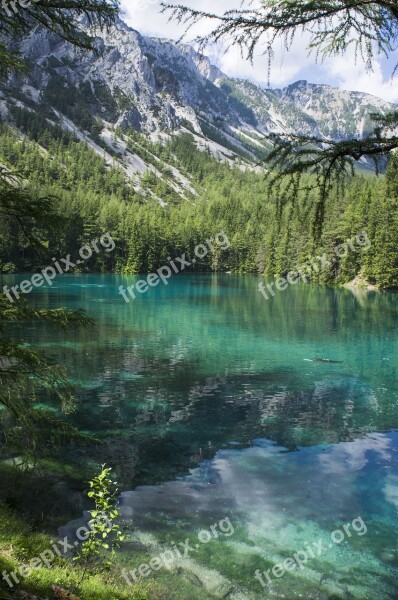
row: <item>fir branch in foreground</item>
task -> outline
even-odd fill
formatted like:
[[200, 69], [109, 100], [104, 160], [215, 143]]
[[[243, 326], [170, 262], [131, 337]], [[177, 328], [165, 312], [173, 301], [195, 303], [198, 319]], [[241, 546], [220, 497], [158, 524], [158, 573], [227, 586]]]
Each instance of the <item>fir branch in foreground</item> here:
[[56, 415], [37, 407], [38, 398], [42, 400], [44, 394], [50, 393], [58, 401], [61, 412], [67, 415], [75, 410], [74, 389], [63, 366], [57, 364], [49, 357], [42, 352], [38, 351], [22, 340], [18, 340], [14, 332], [12, 340], [7, 333], [8, 326], [12, 323], [21, 323], [34, 320], [51, 323], [65, 329], [87, 326], [93, 323], [82, 310], [76, 311], [65, 309], [32, 309], [22, 298], [17, 306], [11, 306], [4, 296], [0, 294], [0, 404], [6, 411], [0, 413], [0, 420], [7, 442], [12, 448], [16, 448], [30, 460], [40, 454], [40, 449], [62, 439], [79, 438], [80, 434], [73, 427]]
[[0, 73], [4, 75], [11, 70], [24, 68], [22, 60], [15, 50], [8, 47], [7, 42], [19, 41], [35, 27], [41, 26], [78, 48], [89, 50], [95, 50], [94, 39], [80, 25], [78, 19], [84, 18], [89, 29], [95, 34], [95, 27], [102, 29], [109, 27], [115, 20], [119, 11], [119, 0], [39, 0], [32, 2], [27, 6], [18, 6], [16, 11], [4, 1], [0, 23], [0, 35], [5, 41], [0, 47]]
[[345, 140], [337, 142], [318, 138], [295, 135], [284, 135], [272, 134], [266, 138], [272, 142], [273, 148], [267, 157], [267, 165], [271, 172], [268, 178], [270, 191], [275, 192], [279, 215], [282, 208], [288, 201], [294, 203], [299, 194], [304, 192], [308, 198], [310, 193], [317, 189], [319, 195], [316, 203], [313, 228], [313, 234], [319, 239], [324, 220], [326, 202], [332, 188], [339, 185], [343, 186], [347, 175], [353, 176], [355, 172], [355, 162], [363, 158], [367, 158], [373, 162], [376, 173], [380, 172], [392, 151], [398, 148], [398, 136], [392, 136], [388, 138], [380, 135], [380, 130], [376, 129], [371, 135], [361, 140]]
[[[237, 45], [249, 60], [253, 59], [255, 49], [260, 42], [264, 42], [265, 52], [271, 61], [273, 54], [273, 45], [278, 41], [282, 41], [286, 50], [290, 48], [297, 34], [310, 33], [309, 49], [322, 59], [335, 54], [343, 54], [349, 46], [354, 46], [356, 55], [362, 59], [371, 70], [375, 52], [389, 55], [395, 48], [398, 38], [398, 10], [395, 0], [303, 0], [299, 2], [288, 0], [264, 0], [259, 7], [226, 11], [222, 15], [193, 9], [183, 5], [162, 3], [162, 12], [169, 12], [170, 18], [186, 26], [187, 33], [193, 25], [203, 20], [215, 21], [218, 23], [208, 34], [196, 37], [196, 41], [203, 45], [214, 42], [225, 41], [228, 46]], [[247, 2], [249, 6], [253, 3]]]

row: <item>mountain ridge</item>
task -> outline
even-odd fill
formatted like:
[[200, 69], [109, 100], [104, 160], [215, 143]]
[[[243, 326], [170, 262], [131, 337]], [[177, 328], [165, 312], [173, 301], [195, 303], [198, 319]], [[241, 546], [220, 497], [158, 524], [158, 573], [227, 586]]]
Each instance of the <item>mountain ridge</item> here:
[[12, 111], [15, 107], [41, 112], [48, 121], [75, 133], [76, 137], [87, 142], [97, 153], [108, 152], [123, 166], [129, 178], [148, 170], [156, 170], [156, 160], [143, 160], [127, 150], [122, 132], [136, 131], [148, 136], [153, 140], [167, 141], [171, 136], [190, 130], [199, 149], [210, 152], [219, 160], [241, 164], [243, 168], [254, 168], [266, 156], [269, 146], [266, 136], [270, 133], [293, 133], [337, 141], [365, 135], [373, 127], [368, 115], [373, 112], [387, 113], [397, 106], [365, 93], [341, 90], [325, 84], [312, 84], [302, 79], [281, 89], [265, 89], [248, 80], [228, 77], [205, 56], [189, 45], [162, 38], [144, 36], [119, 19], [108, 31], [96, 32], [95, 44], [97, 52], [78, 51], [68, 43], [37, 26], [18, 48], [30, 67], [29, 73], [14, 75], [0, 86], [0, 113], [4, 121], [13, 123]]

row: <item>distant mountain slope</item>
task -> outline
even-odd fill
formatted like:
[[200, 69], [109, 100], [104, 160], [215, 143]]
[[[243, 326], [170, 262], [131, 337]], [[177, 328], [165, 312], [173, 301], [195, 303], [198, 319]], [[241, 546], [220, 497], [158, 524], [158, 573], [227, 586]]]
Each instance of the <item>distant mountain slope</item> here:
[[[97, 53], [77, 51], [69, 44], [37, 27], [19, 48], [32, 68], [28, 75], [14, 77], [0, 87], [2, 95], [0, 109], [4, 120], [12, 121], [12, 106], [21, 106], [36, 113], [40, 111], [47, 119], [73, 131], [99, 153], [110, 152], [125, 168], [128, 178], [156, 168], [157, 158], [143, 157], [128, 149], [121, 133], [112, 135], [112, 126], [120, 126], [122, 131], [136, 130], [157, 139], [188, 129], [194, 134], [199, 148], [209, 150], [218, 158], [229, 161], [242, 160], [246, 166], [264, 156], [267, 144], [263, 139], [268, 132], [287, 132], [333, 138], [337, 140], [364, 134], [370, 129], [369, 112], [385, 113], [397, 107], [370, 95], [339, 90], [326, 85], [316, 85], [300, 81], [280, 90], [266, 90], [250, 82], [227, 77], [205, 57], [189, 46], [162, 39], [144, 37], [119, 20], [108, 32], [97, 33]], [[177, 189], [190, 185], [175, 173]]]

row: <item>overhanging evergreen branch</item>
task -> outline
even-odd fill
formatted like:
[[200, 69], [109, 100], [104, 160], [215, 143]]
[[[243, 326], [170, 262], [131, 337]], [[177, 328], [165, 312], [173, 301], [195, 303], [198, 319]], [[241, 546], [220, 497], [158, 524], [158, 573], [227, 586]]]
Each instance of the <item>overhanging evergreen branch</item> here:
[[23, 63], [18, 55], [15, 55], [15, 51], [8, 47], [7, 43], [14, 40], [19, 40], [36, 26], [41, 25], [61, 38], [79, 48], [89, 50], [95, 50], [94, 39], [79, 25], [77, 18], [84, 17], [93, 33], [98, 26], [101, 30], [110, 26], [117, 16], [119, 11], [119, 0], [39, 0], [24, 8], [20, 7], [16, 13], [3, 10], [0, 22], [0, 35], [5, 40], [0, 46], [0, 71], [2, 75], [6, 74], [12, 69], [19, 69], [24, 68]]
[[50, 230], [56, 227], [60, 228], [65, 225], [66, 219], [56, 211], [55, 207], [57, 199], [53, 196], [36, 196], [28, 187], [26, 182], [19, 173], [13, 172], [4, 167], [0, 167], [0, 217], [6, 221], [15, 221], [18, 225], [33, 248], [39, 253], [43, 248], [42, 242], [37, 235], [33, 233], [35, 224], [40, 223], [42, 229], [46, 227]]
[[324, 218], [326, 201], [332, 188], [337, 185], [344, 186], [344, 182], [347, 176], [355, 174], [355, 163], [363, 158], [371, 159], [378, 174], [381, 169], [383, 160], [387, 159], [391, 151], [398, 149], [398, 136], [392, 136], [388, 138], [380, 136], [380, 130], [376, 129], [371, 135], [361, 140], [344, 140], [339, 142], [308, 136], [270, 134], [267, 139], [273, 144], [273, 148], [266, 158], [267, 166], [270, 171], [268, 182], [270, 190], [275, 194], [279, 214], [288, 201], [294, 203], [299, 194], [304, 192], [308, 200], [311, 193], [317, 192], [313, 233], [318, 238], [321, 232]]
[[306, 32], [310, 34], [309, 49], [322, 59], [334, 54], [342, 54], [350, 44], [355, 46], [356, 55], [360, 55], [370, 70], [372, 65], [375, 45], [378, 52], [388, 55], [394, 50], [398, 40], [398, 10], [395, 0], [303, 0], [299, 2], [264, 0], [259, 8], [226, 11], [223, 15], [192, 9], [183, 5], [162, 3], [162, 11], [169, 13], [170, 20], [175, 20], [186, 27], [186, 31], [202, 20], [216, 21], [218, 23], [207, 35], [197, 36], [196, 41], [203, 45], [213, 42], [225, 41], [229, 45], [233, 44], [238, 46], [248, 59], [252, 60], [255, 48], [261, 41], [265, 41], [265, 52], [272, 60], [274, 43], [278, 40], [282, 40], [286, 49], [291, 47], [296, 34]]
[[[356, 59], [360, 57], [365, 63], [367, 69], [371, 71], [375, 52], [381, 53], [388, 57], [396, 47], [398, 40], [398, 8], [396, 0], [303, 0], [299, 2], [288, 0], [262, 0], [259, 7], [228, 11], [218, 14], [195, 10], [183, 5], [162, 3], [163, 12], [167, 12], [170, 17], [186, 27], [186, 33], [194, 25], [203, 20], [217, 23], [209, 34], [195, 38], [202, 46], [211, 43], [226, 42], [227, 46], [237, 45], [249, 60], [253, 60], [255, 50], [260, 42], [265, 42], [265, 52], [268, 56], [268, 75], [270, 79], [270, 66], [273, 56], [273, 48], [276, 41], [281, 40], [286, 50], [290, 49], [297, 34], [307, 33], [309, 37], [308, 49], [322, 60], [333, 55], [342, 55], [350, 47], [354, 47]], [[324, 216], [326, 199], [334, 185], [343, 185], [347, 174], [353, 174], [355, 162], [363, 158], [372, 160], [377, 174], [390, 152], [398, 147], [398, 110], [388, 115], [378, 116], [371, 115], [376, 123], [374, 131], [364, 139], [356, 139], [337, 142], [313, 137], [273, 135], [269, 137], [274, 146], [268, 157], [267, 165], [271, 172], [269, 179], [270, 187], [276, 193], [278, 213], [289, 199], [294, 203], [300, 190], [304, 190], [309, 198], [317, 189], [314, 230], [317, 236], [321, 231]]]

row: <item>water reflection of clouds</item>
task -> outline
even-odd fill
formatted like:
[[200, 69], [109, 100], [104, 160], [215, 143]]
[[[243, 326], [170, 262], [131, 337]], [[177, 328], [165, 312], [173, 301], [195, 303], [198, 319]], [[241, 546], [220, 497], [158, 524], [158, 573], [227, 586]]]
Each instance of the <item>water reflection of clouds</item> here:
[[[367, 536], [356, 537], [338, 546], [334, 545], [320, 560], [323, 566], [319, 573], [319, 561], [298, 574], [309, 584], [319, 586], [322, 580], [342, 592], [346, 589], [346, 581], [350, 580], [350, 587], [361, 591], [361, 597], [377, 597], [384, 600], [390, 599], [390, 584], [379, 590], [380, 581], [393, 575], [394, 546], [395, 510], [398, 506], [398, 476], [393, 472], [398, 446], [398, 434], [381, 434], [375, 433], [352, 442], [304, 448], [292, 453], [268, 440], [257, 439], [249, 449], [221, 449], [213, 459], [204, 461], [187, 476], [156, 486], [145, 486], [121, 493], [120, 510], [125, 519], [132, 519], [134, 526], [147, 532], [160, 533], [163, 529], [193, 532], [227, 515], [239, 527], [240, 539], [229, 542], [228, 549], [232, 557], [255, 556], [277, 563], [313, 541], [330, 539], [331, 532], [361, 515], [368, 528]], [[381, 528], [387, 527], [391, 534], [388, 538], [379, 535]]]
[[398, 511], [398, 475], [393, 475], [395, 474], [388, 473], [386, 477], [383, 491], [386, 501], [394, 505]]
[[[122, 494], [122, 505], [133, 506], [136, 516], [144, 506], [144, 512], [160, 511], [166, 514], [180, 514], [207, 512], [221, 505], [241, 515], [244, 520], [252, 521], [259, 518], [274, 531], [284, 523], [306, 520], [331, 523], [340, 519], [352, 519], [363, 506], [361, 502], [367, 500], [357, 493], [361, 485], [360, 479], [370, 470], [391, 467], [393, 440], [389, 435], [373, 434], [352, 442], [345, 442], [337, 445], [303, 448], [298, 452], [291, 452], [266, 440], [256, 440], [253, 446], [245, 450], [229, 449], [220, 450], [212, 460], [205, 461], [187, 477], [158, 486], [146, 487]], [[398, 507], [398, 477], [386, 472], [384, 494], [387, 502], [394, 502]]]
[[375, 452], [378, 456], [380, 460], [388, 462], [391, 456], [391, 439], [382, 434], [375, 433], [354, 442], [343, 442], [335, 446], [326, 454], [319, 456], [321, 470], [334, 476], [338, 476], [340, 480], [345, 475], [351, 476], [365, 467], [369, 461], [367, 454], [371, 451]]

